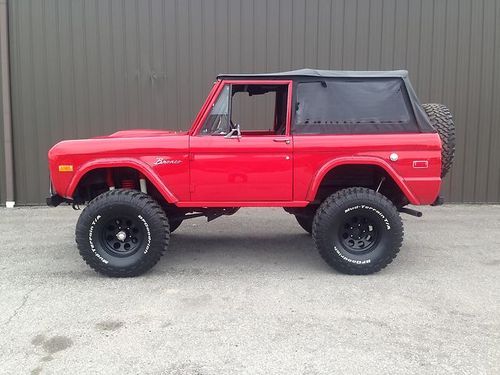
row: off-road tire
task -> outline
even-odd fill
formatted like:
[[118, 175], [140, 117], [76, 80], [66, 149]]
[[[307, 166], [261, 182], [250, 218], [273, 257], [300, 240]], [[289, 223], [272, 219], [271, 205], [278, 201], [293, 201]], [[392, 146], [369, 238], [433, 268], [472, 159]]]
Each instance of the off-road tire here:
[[[313, 224], [313, 238], [320, 255], [331, 267], [345, 274], [369, 274], [377, 272], [391, 263], [399, 251], [403, 241], [403, 223], [396, 208], [391, 201], [381, 194], [371, 189], [359, 187], [353, 187], [338, 191], [327, 198], [320, 206], [315, 216]], [[350, 246], [357, 247], [368, 242], [372, 241], [370, 246], [354, 250]], [[350, 233], [358, 233], [352, 240]], [[356, 240], [358, 235], [367, 239]], [[364, 234], [364, 227], [368, 234]], [[357, 223], [362, 224], [358, 228]]]
[[452, 116], [449, 110], [446, 106], [439, 104], [422, 104], [422, 106], [430, 120], [432, 125], [437, 131], [441, 139], [442, 145], [442, 160], [441, 177], [445, 177], [453, 163], [455, 151], [456, 140], [455, 127]]
[[312, 234], [312, 228], [314, 217], [314, 216], [295, 215], [295, 217], [298, 223], [304, 230], [310, 234]]
[[[76, 228], [76, 241], [80, 254], [87, 264], [96, 271], [102, 274], [113, 277], [131, 277], [141, 275], [153, 267], [168, 248], [170, 232], [168, 219], [159, 204], [148, 195], [135, 190], [122, 189], [107, 191], [93, 199], [80, 215]], [[119, 233], [125, 233], [128, 239], [118, 241]], [[116, 239], [112, 234], [117, 230]]]

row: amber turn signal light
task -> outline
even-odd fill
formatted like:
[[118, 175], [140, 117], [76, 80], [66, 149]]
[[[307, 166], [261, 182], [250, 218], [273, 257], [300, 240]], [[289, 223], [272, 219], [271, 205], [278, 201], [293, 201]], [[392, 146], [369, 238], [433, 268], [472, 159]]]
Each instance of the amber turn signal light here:
[[59, 172], [73, 172], [73, 165], [59, 165], [58, 168]]

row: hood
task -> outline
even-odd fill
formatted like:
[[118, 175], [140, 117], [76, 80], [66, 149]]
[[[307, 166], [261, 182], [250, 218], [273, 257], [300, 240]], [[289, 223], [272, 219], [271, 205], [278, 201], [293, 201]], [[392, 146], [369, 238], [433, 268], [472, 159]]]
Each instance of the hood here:
[[[51, 148], [48, 153], [49, 159], [74, 155], [92, 155], [93, 158], [98, 158], [114, 156], [138, 154], [158, 153], [158, 150], [173, 152], [185, 152], [188, 148], [188, 132], [183, 131], [153, 130], [138, 129], [134, 130], [119, 131], [107, 136], [103, 136], [85, 139], [69, 140], [64, 140], [58, 143]], [[156, 142], [154, 138], [160, 138]]]
[[175, 135], [185, 135], [188, 133], [185, 131], [161, 130], [155, 129], [134, 129], [132, 130], [124, 130], [113, 133], [109, 135], [105, 136], [94, 137], [95, 139], [110, 138], [118, 138], [149, 137], [153, 137]]

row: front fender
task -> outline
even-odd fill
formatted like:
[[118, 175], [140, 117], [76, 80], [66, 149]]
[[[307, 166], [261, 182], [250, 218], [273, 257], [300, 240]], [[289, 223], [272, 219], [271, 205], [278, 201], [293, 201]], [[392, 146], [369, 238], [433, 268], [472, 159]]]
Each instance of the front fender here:
[[110, 168], [127, 167], [132, 168], [143, 174], [155, 187], [169, 203], [176, 203], [178, 199], [154, 172], [149, 165], [139, 160], [130, 158], [110, 158], [95, 160], [82, 164], [75, 172], [68, 186], [64, 195], [67, 198], [72, 197], [81, 179], [89, 172], [96, 169], [105, 168]]
[[329, 172], [334, 168], [343, 165], [353, 164], [362, 165], [374, 165], [383, 168], [396, 183], [411, 204], [418, 205], [420, 202], [407, 185], [402, 177], [384, 160], [374, 157], [343, 157], [341, 158], [337, 158], [326, 163], [317, 171], [308, 190], [306, 200], [311, 201], [312, 202], [315, 198], [320, 185], [323, 179], [326, 175]]

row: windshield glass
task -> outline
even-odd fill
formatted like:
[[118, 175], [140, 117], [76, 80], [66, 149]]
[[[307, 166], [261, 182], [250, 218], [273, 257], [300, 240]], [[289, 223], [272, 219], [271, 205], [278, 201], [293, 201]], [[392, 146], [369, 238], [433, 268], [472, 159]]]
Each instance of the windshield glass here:
[[200, 133], [200, 135], [226, 135], [231, 129], [229, 118], [230, 89], [230, 85], [225, 85], [216, 101], [213, 106], [211, 111], [204, 124]]

